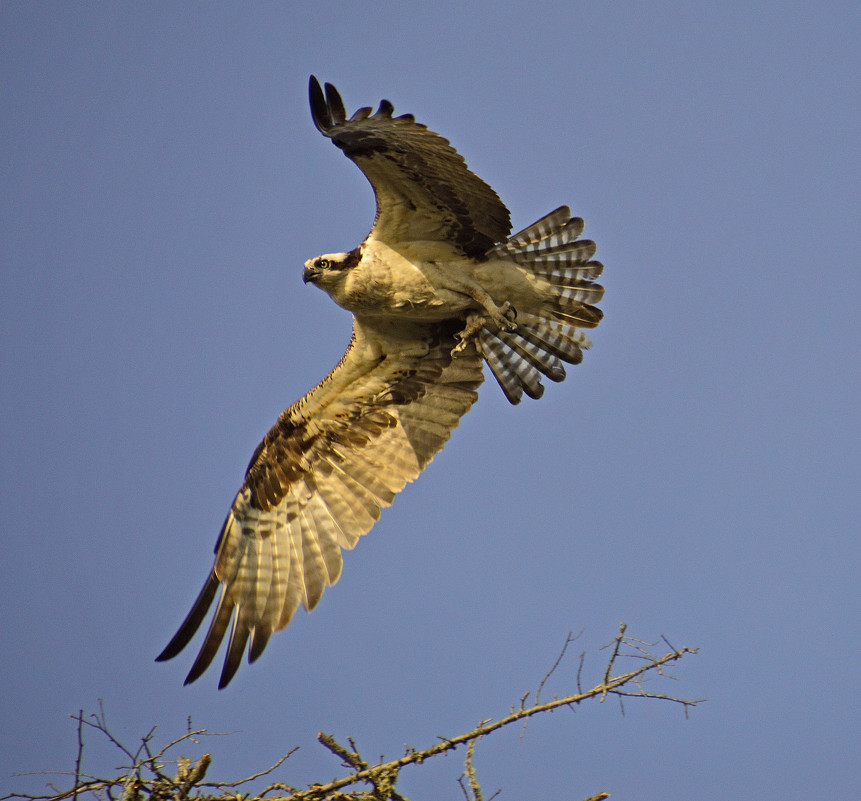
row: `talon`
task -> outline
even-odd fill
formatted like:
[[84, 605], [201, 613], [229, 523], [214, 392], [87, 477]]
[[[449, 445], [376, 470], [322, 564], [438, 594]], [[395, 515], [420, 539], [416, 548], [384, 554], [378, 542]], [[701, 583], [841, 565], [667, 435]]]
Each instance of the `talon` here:
[[502, 305], [488, 310], [487, 316], [483, 319], [482, 324], [486, 326], [489, 322], [498, 329], [505, 331], [512, 331], [516, 329], [516, 311], [509, 301], [505, 301]]
[[462, 352], [476, 336], [486, 322], [486, 317], [477, 313], [470, 313], [466, 319], [464, 328], [455, 335], [459, 342], [452, 351], [452, 355]]
[[499, 311], [505, 322], [500, 327], [510, 331], [516, 329], [516, 322], [517, 314], [516, 310], [509, 301], [505, 301], [499, 309]]

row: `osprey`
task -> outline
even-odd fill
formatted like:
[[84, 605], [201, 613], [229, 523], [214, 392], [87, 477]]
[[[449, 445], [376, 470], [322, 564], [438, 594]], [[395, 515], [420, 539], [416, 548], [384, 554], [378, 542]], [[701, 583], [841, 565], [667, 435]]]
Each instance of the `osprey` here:
[[557, 383], [565, 378], [564, 363], [577, 364], [591, 343], [583, 331], [599, 324], [602, 287], [594, 282], [603, 270], [592, 241], [579, 238], [584, 226], [564, 205], [512, 237], [508, 209], [490, 187], [472, 172], [448, 141], [406, 115], [394, 117], [392, 103], [383, 99], [375, 113], [365, 106], [348, 118], [338, 90], [311, 77], [309, 89], [312, 116], [317, 129], [357, 164], [374, 188], [377, 209], [373, 227], [363, 243], [350, 252], [323, 255], [305, 262], [303, 277], [353, 314], [353, 334], [345, 355], [324, 381], [283, 412], [255, 451], [217, 540], [214, 565], [188, 616], [157, 661], [173, 658], [189, 643], [221, 590], [210, 625], [185, 683], [195, 681], [212, 662], [226, 633], [231, 628], [219, 689], [232, 680], [247, 645], [249, 663], [260, 657], [272, 633], [287, 626], [300, 604], [309, 612], [341, 574], [343, 548], [351, 549], [403, 487], [424, 469], [477, 398], [485, 361], [511, 404], [543, 395], [542, 375]]

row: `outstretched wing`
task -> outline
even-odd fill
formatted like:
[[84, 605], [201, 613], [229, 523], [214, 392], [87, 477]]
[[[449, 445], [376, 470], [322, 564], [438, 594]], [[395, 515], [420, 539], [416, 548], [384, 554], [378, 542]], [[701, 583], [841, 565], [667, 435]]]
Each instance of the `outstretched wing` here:
[[247, 642], [250, 663], [259, 657], [273, 632], [286, 627], [300, 603], [309, 611], [318, 603], [325, 587], [336, 582], [342, 569], [341, 548], [352, 548], [409, 480], [414, 480], [443, 445], [477, 397], [476, 390], [482, 381], [482, 361], [472, 344], [452, 357], [460, 322], [382, 328], [356, 319], [351, 344], [341, 361], [323, 382], [283, 413], [257, 449], [217, 541], [215, 565], [185, 621], [157, 661], [173, 658], [187, 645], [204, 620], [220, 587], [220, 596], [205, 639], [185, 683], [195, 681], [211, 664], [230, 625], [231, 630], [219, 688], [226, 687], [238, 668]]
[[342, 99], [334, 87], [326, 82], [324, 91], [315, 77], [311, 75], [309, 89], [312, 114], [316, 127], [357, 164], [372, 184], [376, 196], [377, 212], [371, 236], [391, 244], [416, 241], [443, 241], [452, 243], [468, 256], [480, 257], [495, 244], [506, 238], [511, 229], [509, 212], [492, 188], [468, 169], [464, 160], [447, 140], [415, 121], [412, 115], [392, 116], [394, 108], [388, 100], [382, 100], [376, 113], [369, 107], [360, 108], [348, 120]]

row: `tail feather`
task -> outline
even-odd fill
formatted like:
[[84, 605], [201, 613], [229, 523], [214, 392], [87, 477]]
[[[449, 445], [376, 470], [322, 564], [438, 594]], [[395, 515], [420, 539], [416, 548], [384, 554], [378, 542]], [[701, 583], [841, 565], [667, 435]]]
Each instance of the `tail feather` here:
[[561, 381], [566, 377], [562, 361], [577, 365], [592, 342], [581, 329], [595, 328], [603, 317], [602, 312], [594, 305], [603, 298], [604, 288], [593, 281], [603, 273], [603, 264], [592, 259], [597, 249], [593, 240], [578, 239], [585, 227], [582, 218], [571, 218], [569, 207], [562, 206], [493, 248], [487, 256], [513, 261], [531, 272], [537, 280], [535, 285], [547, 295], [544, 307], [539, 313], [518, 312], [514, 331], [504, 331], [485, 327], [478, 333], [478, 344], [490, 368], [507, 398], [513, 404], [519, 403], [524, 393], [533, 398], [540, 398], [543, 393], [542, 375], [553, 381]]
[[555, 298], [560, 308], [582, 303], [591, 304], [598, 303], [603, 298], [604, 288], [589, 281], [579, 280], [574, 280], [565, 284], [559, 285], [555, 285], [558, 293]]
[[554, 355], [562, 360], [571, 364], [579, 364], [583, 358], [583, 350], [589, 349], [592, 344], [585, 332], [573, 326], [550, 320], [524, 315], [520, 315], [521, 322], [518, 333], [522, 337], [545, 351]]
[[593, 280], [602, 274], [604, 267], [601, 262], [592, 260], [582, 263], [567, 264], [563, 263], [552, 263], [540, 264], [532, 269], [535, 274], [553, 284], [563, 286], [572, 280]]
[[577, 239], [583, 229], [583, 219], [570, 217], [570, 209], [566, 206], [561, 206], [503, 242], [496, 245], [491, 254], [501, 256], [514, 255], [542, 250], [572, 241]]
[[516, 332], [499, 332], [496, 337], [517, 353], [545, 376], [555, 382], [561, 382], [566, 376], [565, 368], [559, 356]]
[[511, 258], [521, 264], [534, 264], [538, 266], [576, 266], [581, 265], [595, 254], [597, 247], [593, 240], [578, 240], [577, 241], [563, 244], [551, 249], [530, 251], [525, 253], [511, 254]]
[[484, 327], [478, 333], [477, 343], [494, 376], [510, 403], [515, 404], [519, 403], [524, 392], [534, 399], [540, 398], [544, 391], [539, 370], [527, 359], [500, 338], [499, 331], [495, 333]]
[[601, 310], [590, 305], [582, 304], [577, 308], [565, 309], [557, 308], [552, 311], [552, 317], [557, 321], [581, 328], [595, 328], [600, 322], [603, 316]]

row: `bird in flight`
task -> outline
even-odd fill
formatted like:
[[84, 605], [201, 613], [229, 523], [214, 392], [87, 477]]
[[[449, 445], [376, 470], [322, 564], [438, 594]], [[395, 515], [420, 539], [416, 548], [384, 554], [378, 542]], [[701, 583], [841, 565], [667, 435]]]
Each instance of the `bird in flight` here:
[[157, 660], [170, 660], [187, 646], [219, 596], [204, 641], [184, 683], [194, 682], [209, 667], [230, 628], [219, 688], [225, 687], [235, 675], [247, 646], [249, 663], [259, 658], [273, 633], [287, 626], [300, 604], [310, 612], [342, 570], [342, 549], [352, 549], [406, 484], [418, 477], [477, 398], [485, 361], [510, 403], [543, 395], [542, 376], [556, 383], [565, 379], [564, 363], [578, 364], [590, 342], [584, 331], [598, 325], [603, 288], [594, 281], [603, 271], [593, 241], [580, 238], [584, 222], [563, 205], [512, 237], [509, 211], [489, 185], [472, 172], [448, 141], [407, 115], [393, 116], [393, 104], [383, 99], [376, 111], [364, 106], [348, 118], [338, 90], [311, 77], [309, 91], [314, 126], [360, 168], [372, 185], [376, 198], [376, 217], [367, 238], [351, 252], [322, 255], [305, 262], [303, 277], [353, 314], [353, 335], [343, 358], [317, 386], [284, 411], [256, 449], [216, 542], [214, 565], [187, 618]]

